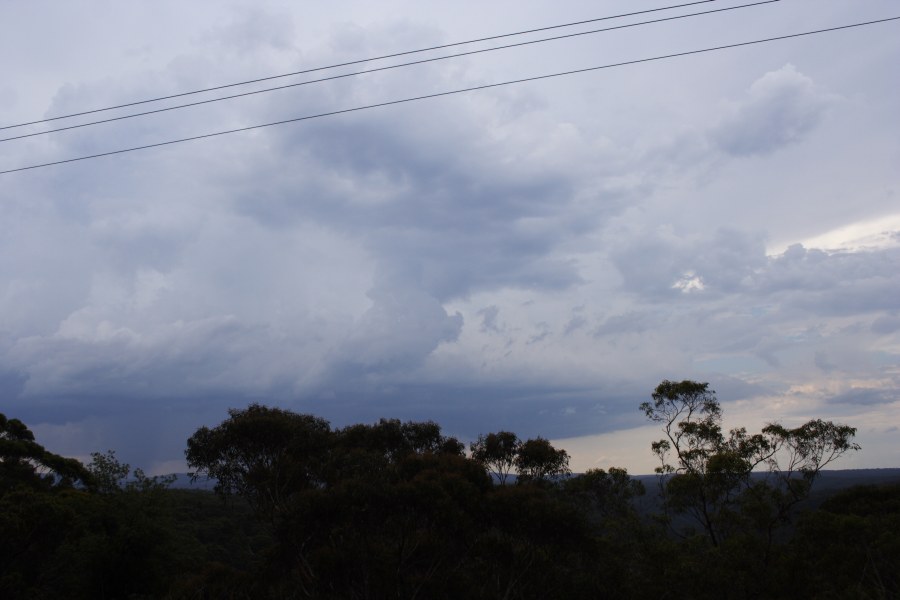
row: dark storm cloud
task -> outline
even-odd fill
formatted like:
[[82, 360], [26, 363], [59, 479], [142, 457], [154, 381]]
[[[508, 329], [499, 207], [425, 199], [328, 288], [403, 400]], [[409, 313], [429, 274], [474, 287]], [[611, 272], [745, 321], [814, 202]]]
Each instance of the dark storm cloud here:
[[10, 402], [21, 394], [29, 377], [24, 373], [13, 370], [0, 370], [0, 397], [6, 399], [6, 402]]
[[342, 383], [335, 381], [329, 392], [323, 396], [328, 402], [317, 401], [313, 398], [294, 404], [297, 410], [309, 405], [337, 425], [378, 420], [382, 417], [421, 420], [436, 420], [449, 433], [472, 441], [478, 434], [504, 429], [514, 431], [523, 437], [561, 437], [609, 431], [641, 423], [641, 416], [637, 408], [649, 391], [637, 387], [612, 389], [603, 387], [589, 388], [556, 384], [545, 385], [487, 382], [475, 385], [446, 382], [439, 384], [397, 383], [360, 387], [358, 382], [349, 381]]
[[460, 297], [477, 290], [513, 287], [562, 289], [580, 281], [573, 264], [549, 256], [565, 235], [585, 226], [583, 220], [558, 218], [576, 200], [572, 182], [561, 172], [535, 164], [533, 169], [506, 167], [488, 147], [476, 152], [482, 134], [472, 130], [463, 141], [457, 133], [451, 143], [434, 143], [441, 137], [442, 126], [430, 127], [427, 135], [414, 124], [425, 119], [419, 108], [383, 116], [375, 115], [363, 121], [350, 118], [298, 130], [284, 147], [290, 152], [280, 163], [299, 174], [265, 189], [248, 190], [238, 208], [266, 225], [281, 226], [286, 222], [310, 219], [361, 238], [377, 258], [442, 300]]
[[[267, 373], [274, 365], [270, 362], [278, 344], [277, 332], [240, 324], [235, 319], [209, 318], [202, 321], [159, 325], [153, 333], [139, 332], [107, 323], [94, 328], [89, 321], [82, 326], [72, 319], [59, 335], [48, 337], [32, 337], [19, 340], [3, 354], [6, 364], [18, 365], [30, 375], [20, 402], [27, 402], [27, 398], [60, 395], [111, 397], [118, 395], [125, 402], [140, 402], [148, 398], [178, 397], [208, 390], [255, 390], [261, 383], [277, 394], [279, 379], [267, 380]], [[268, 356], [254, 355], [253, 349], [263, 349]]]
[[456, 341], [463, 326], [463, 317], [458, 312], [450, 316], [436, 299], [417, 289], [404, 289], [398, 286], [389, 288], [378, 288], [369, 293], [374, 303], [359, 319], [349, 337], [334, 356], [336, 376], [329, 377], [335, 379], [345, 379], [347, 375], [362, 377], [373, 373], [384, 374], [402, 374], [420, 366], [440, 343]]
[[[490, 120], [467, 108], [436, 121], [433, 106], [353, 116], [140, 156], [126, 155], [108, 170], [99, 161], [90, 168], [33, 179], [28, 194], [56, 219], [37, 218], [7, 269], [8, 281], [27, 281], [41, 251], [26, 240], [69, 237], [78, 242], [47, 257], [62, 277], [44, 266], [11, 306], [25, 306], [39, 329], [20, 319], [15, 339], [4, 349], [3, 361], [21, 370], [13, 403], [39, 422], [60, 422], [65, 397], [85, 415], [107, 413], [103, 408], [209, 402], [222, 408], [256, 399], [305, 406], [351, 420], [357, 398], [373, 401], [372, 414], [382, 417], [381, 407], [397, 403], [401, 416], [418, 402], [390, 384], [414, 376], [439, 345], [456, 342], [465, 323], [461, 314], [448, 312], [440, 302], [480, 291], [516, 287], [538, 290], [561, 290], [580, 282], [575, 264], [553, 254], [562, 239], [590, 225], [569, 213], [579, 187], [565, 167], [544, 165], [541, 160], [509, 161], [519, 149], [491, 140], [486, 128]], [[299, 102], [283, 96], [242, 106], [242, 120], [233, 119], [237, 106], [215, 105], [195, 119], [173, 113], [161, 121], [129, 120], [102, 141], [91, 131], [79, 131], [44, 149], [49, 159], [144, 143], [217, 129], [366, 101], [365, 86], [344, 84], [299, 95]], [[145, 94], [145, 84], [79, 85], [62, 88], [51, 109], [55, 114]], [[180, 80], [213, 81], [219, 65], [208, 59], [187, 57], [173, 60], [168, 69], [175, 76], [161, 92], [178, 90]], [[333, 289], [340, 279], [347, 299], [330, 315], [321, 298], [342, 293]], [[514, 124], [519, 106], [534, 107], [512, 99], [503, 120]], [[107, 431], [115, 425], [103, 420], [71, 431]], [[55, 314], [40, 309], [40, 297], [60, 304]], [[460, 424], [483, 398], [455, 413]], [[389, 390], [375, 395], [360, 390], [380, 382]], [[336, 387], [350, 396], [346, 401], [326, 393]], [[437, 386], [426, 397], [443, 402]], [[243, 30], [228, 29], [224, 34], [241, 37]]]
[[[467, 437], [505, 427], [526, 436], [564, 437], [634, 427], [643, 421], [636, 407], [662, 378], [708, 380], [725, 402], [781, 392], [806, 376], [880, 378], [897, 340], [897, 250], [833, 253], [797, 246], [778, 256], [766, 256], [767, 233], [787, 207], [814, 224], [832, 180], [817, 167], [851, 138], [825, 117], [842, 109], [857, 89], [815, 57], [772, 72], [788, 58], [774, 53], [706, 63], [702, 78], [670, 67], [553, 82], [388, 107], [24, 174], [0, 190], [0, 394], [62, 451], [80, 454], [113, 446], [135, 464], [177, 459], [192, 428], [222, 421], [227, 407], [258, 401], [323, 415], [339, 425], [388, 417], [438, 420], [450, 433]], [[57, 91], [47, 115], [459, 39], [471, 33], [471, 19], [460, 18], [454, 34], [396, 18], [397, 10], [357, 5], [338, 14], [324, 7], [232, 10], [200, 4], [205, 32], [190, 26], [191, 41], [145, 68], [138, 57], [117, 72], [75, 76]], [[549, 51], [521, 58], [460, 61], [334, 82], [32, 140], [24, 146], [0, 146], [4, 166], [31, 158], [39, 162], [446, 90], [571, 67], [573, 53]], [[895, 180], [867, 172], [851, 159], [841, 178], [855, 191], [848, 219], [882, 212], [865, 203]], [[879, 155], [893, 156], [892, 120], [881, 117]], [[774, 167], [789, 147], [805, 158], [788, 166], [802, 186]], [[446, 30], [452, 20], [429, 16], [446, 9], [407, 4]], [[510, 13], [518, 21], [556, 18], [556, 10]], [[725, 192], [706, 205], [699, 199], [719, 177]], [[859, 87], [887, 79], [874, 67], [859, 76]], [[895, 102], [855, 109], [889, 117]], [[0, 104], [30, 100], [16, 88], [12, 99], [0, 83]], [[780, 230], [787, 241], [806, 239], [787, 226]], [[754, 186], [777, 170], [769, 190]], [[99, 56], [115, 54], [98, 40]]]

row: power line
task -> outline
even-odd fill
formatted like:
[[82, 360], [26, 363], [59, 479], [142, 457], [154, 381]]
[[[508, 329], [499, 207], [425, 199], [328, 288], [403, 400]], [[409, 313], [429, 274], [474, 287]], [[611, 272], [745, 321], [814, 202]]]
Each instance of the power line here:
[[900, 19], [900, 16], [774, 37], [646, 58], [574, 70], [495, 83], [401, 99], [300, 117], [263, 124], [228, 130], [101, 153], [0, 171], [0, 175], [119, 154], [219, 136], [290, 123], [303, 121], [398, 104], [527, 82], [535, 81], [594, 71], [710, 52], [776, 41], [866, 26]]
[[716, 1], [717, 0], [698, 0], [693, 2], [585, 20], [503, 34], [412, 50], [345, 62], [288, 73], [270, 76], [170, 95], [163, 96], [106, 107], [94, 109], [0, 127], [0, 130], [15, 128], [95, 113], [197, 94], [266, 81], [368, 62], [442, 49], [468, 44], [487, 41], [584, 24], [667, 10]]
[[764, 0], [759, 2], [659, 19], [576, 33], [483, 49], [382, 67], [275, 87], [216, 98], [148, 111], [38, 132], [5, 138], [0, 138], [0, 142], [9, 141], [69, 130], [163, 112], [279, 90], [382, 71], [476, 54], [586, 35], [685, 18], [704, 15], [777, 2], [782, 0]]
[[782, 0], [761, 0], [761, 1], [719, 9], [698, 12], [628, 24], [510, 44], [403, 63], [316, 79], [285, 85], [168, 107], [105, 119], [38, 132], [4, 138], [0, 138], [0, 143], [112, 122], [232, 99], [318, 83], [394, 69], [477, 54], [588, 35], [604, 32], [712, 14], [778, 2]]

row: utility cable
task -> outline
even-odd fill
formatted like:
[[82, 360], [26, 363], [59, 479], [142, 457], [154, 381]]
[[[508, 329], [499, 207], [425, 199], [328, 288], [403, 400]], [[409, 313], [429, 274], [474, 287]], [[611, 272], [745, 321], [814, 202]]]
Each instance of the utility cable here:
[[122, 149], [1, 171], [0, 175], [130, 152], [230, 134], [290, 123], [303, 121], [404, 103], [521, 83], [541, 80], [600, 70], [716, 51], [818, 34], [900, 20], [900, 16], [774, 37], [658, 56], [580, 69], [501, 82], [383, 102], [278, 121], [151, 144]]
[[441, 45], [389, 54], [303, 70], [294, 72], [265, 77], [191, 91], [169, 95], [112, 106], [83, 111], [49, 118], [0, 127], [0, 130], [15, 128], [58, 120], [121, 108], [154, 102], [228, 88], [309, 73], [384, 59], [448, 48], [467, 44], [487, 41], [595, 22], [609, 20], [712, 2], [717, 0], [699, 0], [693, 2], [585, 20], [497, 35]]
[[778, 2], [782, 0], [763, 0], [753, 3], [645, 21], [534, 40], [469, 51], [348, 73], [263, 89], [183, 104], [99, 120], [37, 132], [4, 138], [0, 138], [0, 143], [112, 122], [232, 99], [318, 83], [394, 69], [477, 54], [594, 34], [616, 30], [724, 12]]

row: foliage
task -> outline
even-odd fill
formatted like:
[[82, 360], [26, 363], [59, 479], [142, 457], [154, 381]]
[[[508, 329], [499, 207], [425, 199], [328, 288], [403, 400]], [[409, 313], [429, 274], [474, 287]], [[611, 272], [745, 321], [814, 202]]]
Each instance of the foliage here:
[[0, 491], [0, 586], [5, 598], [113, 598], [158, 596], [167, 589], [173, 576], [177, 575], [185, 544], [173, 527], [166, 497], [169, 478], [148, 477], [137, 468], [128, 479], [130, 468], [116, 460], [113, 452], [97, 453], [88, 468], [73, 459], [67, 459], [48, 452], [34, 440], [33, 434], [18, 420], [4, 418], [0, 423], [3, 427], [2, 462], [3, 485]]
[[186, 455], [188, 465], [196, 470], [192, 475], [194, 479], [204, 475], [215, 480], [215, 491], [223, 495], [237, 494], [246, 499], [257, 512], [271, 520], [285, 511], [295, 491], [320, 486], [325, 480], [324, 469], [328, 459], [331, 429], [327, 421], [318, 417], [252, 404], [245, 409], [229, 409], [230, 418], [215, 428], [200, 427], [188, 440]]
[[570, 474], [568, 453], [563, 449], [555, 449], [548, 440], [539, 437], [534, 439], [530, 439], [522, 443], [518, 449], [515, 464], [521, 481], [545, 481], [564, 476]]
[[[823, 503], [820, 510], [806, 515], [801, 522], [796, 535], [791, 541], [791, 572], [795, 578], [792, 584], [809, 590], [818, 598], [896, 598], [900, 596], [900, 483], [880, 486], [858, 486], [841, 492]], [[827, 572], [828, 578], [820, 577]], [[839, 543], [826, 543], [833, 540]]]
[[[170, 489], [171, 478], [149, 477], [117, 459], [114, 452], [94, 453], [88, 466], [46, 452], [21, 422], [3, 417], [0, 426], [0, 590], [4, 599], [33, 598], [388, 598], [557, 599], [580, 598], [891, 598], [899, 595], [896, 564], [900, 564], [900, 494], [897, 486], [851, 490], [824, 501], [821, 509], [805, 514], [795, 528], [783, 527], [823, 467], [852, 449], [853, 428], [815, 419], [793, 430], [774, 423], [752, 436], [742, 429], [721, 430], [721, 407], [706, 383], [663, 382], [642, 410], [663, 426], [665, 437], [651, 446], [660, 461], [663, 518], [654, 514], [655, 496], [638, 503], [645, 489], [622, 468], [596, 469], [572, 476], [567, 453], [540, 437], [522, 442], [512, 431], [478, 436], [467, 458], [459, 441], [443, 434], [437, 423], [388, 420], [333, 429], [319, 417], [258, 405], [232, 410], [220, 425], [200, 428], [188, 441], [187, 455], [198, 476], [218, 477], [216, 492]], [[514, 468], [522, 485], [501, 485]], [[688, 517], [701, 527], [697, 536], [684, 527]]]
[[20, 486], [45, 489], [71, 487], [74, 483], [90, 484], [90, 476], [79, 461], [51, 453], [35, 441], [34, 435], [19, 419], [9, 419], [0, 412], [0, 493], [8, 492]]
[[641, 481], [632, 479], [628, 474], [626, 469], [613, 467], [607, 472], [602, 469], [590, 469], [585, 473], [563, 480], [563, 491], [583, 505], [585, 509], [602, 519], [607, 519], [611, 517], [626, 517], [633, 511], [632, 500], [647, 493]]
[[[714, 392], [708, 389], [708, 383], [663, 381], [652, 393], [652, 402], [642, 403], [641, 409], [649, 419], [662, 424], [665, 438], [650, 445], [661, 464], [657, 469], [666, 507], [676, 513], [689, 515], [702, 527], [710, 542], [716, 547], [731, 535], [744, 535], [751, 529], [764, 536], [769, 546], [777, 526], [787, 521], [792, 507], [807, 497], [813, 482], [821, 469], [849, 451], [859, 450], [859, 446], [851, 441], [856, 432], [854, 428], [820, 420], [812, 420], [794, 429], [788, 429], [777, 423], [768, 424], [759, 434], [748, 435], [745, 428], [731, 429], [726, 436], [721, 427], [722, 411]], [[754, 478], [753, 471], [764, 468], [765, 478]]]
[[465, 447], [455, 438], [442, 435], [440, 426], [433, 421], [421, 422], [402, 422], [397, 419], [381, 419], [375, 425], [352, 425], [336, 432], [337, 443], [345, 449], [351, 449], [368, 452], [378, 456], [388, 462], [395, 462], [411, 454], [438, 453], [462, 456]]
[[493, 433], [483, 434], [470, 444], [471, 457], [496, 479], [500, 485], [505, 485], [513, 468], [518, 472], [517, 482], [543, 484], [551, 483], [570, 474], [568, 453], [564, 450], [554, 448], [548, 440], [540, 437], [522, 442], [515, 433], [504, 431]]
[[92, 476], [92, 483], [93, 489], [99, 492], [108, 494], [120, 492], [123, 488], [130, 472], [130, 465], [121, 463], [116, 459], [114, 451], [110, 450], [104, 454], [97, 452], [91, 454], [92, 460], [86, 468]]
[[514, 466], [521, 446], [521, 442], [516, 434], [508, 431], [499, 432], [479, 435], [476, 441], [470, 444], [471, 455], [474, 460], [485, 466], [494, 476], [501, 485], [505, 485], [508, 477]]

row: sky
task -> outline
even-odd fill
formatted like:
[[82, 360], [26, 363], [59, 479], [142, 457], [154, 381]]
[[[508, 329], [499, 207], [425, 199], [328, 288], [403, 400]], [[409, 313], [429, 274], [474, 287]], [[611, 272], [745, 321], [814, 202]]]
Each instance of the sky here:
[[[662, 379], [708, 381], [723, 405], [726, 426], [798, 425], [815, 417], [855, 426], [862, 450], [835, 463], [836, 468], [900, 467], [900, 78], [900, 20], [859, 28], [581, 73], [341, 114], [157, 148], [0, 175], [0, 412], [24, 420], [48, 450], [81, 458], [106, 449], [153, 474], [184, 470], [184, 442], [199, 426], [220, 424], [229, 408], [256, 402], [322, 416], [338, 427], [387, 417], [436, 421], [463, 441], [499, 429], [548, 438], [571, 454], [573, 469], [621, 467], [644, 474], [656, 466], [648, 446], [662, 434], [637, 409]], [[361, 2], [68, 2], [0, 0], [0, 125], [10, 125], [172, 94], [466, 40], [668, 6], [661, 0], [536, 2]], [[769, 4], [421, 64], [0, 143], [0, 171], [424, 95], [898, 16], [900, 7], [890, 0], [784, 0]], [[239, 92], [521, 41], [740, 5], [721, 1], [378, 61], [236, 88]], [[0, 132], [7, 137], [224, 95], [227, 90]]]

